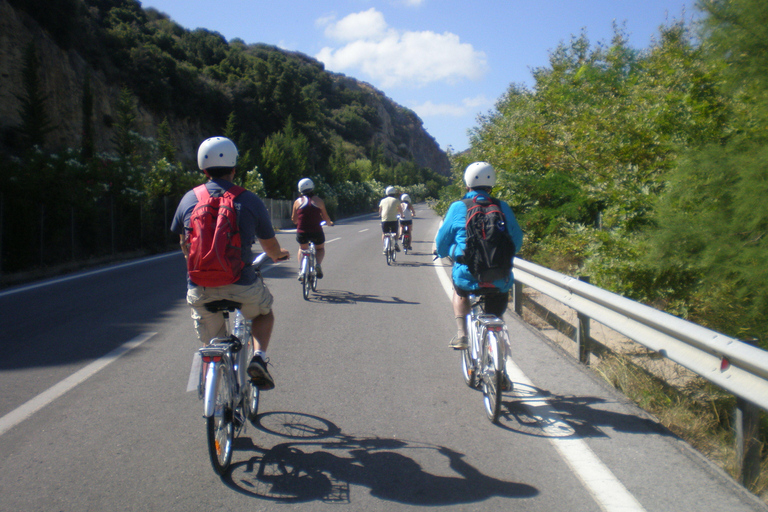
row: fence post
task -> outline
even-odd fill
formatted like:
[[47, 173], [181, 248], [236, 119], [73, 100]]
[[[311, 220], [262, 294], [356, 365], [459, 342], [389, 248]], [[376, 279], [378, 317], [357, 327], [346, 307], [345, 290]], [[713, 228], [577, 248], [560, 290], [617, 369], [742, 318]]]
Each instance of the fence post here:
[[522, 317], [523, 311], [523, 292], [522, 294], [523, 286], [521, 282], [515, 281], [513, 288], [513, 301], [514, 309], [515, 313]]
[[736, 450], [740, 473], [740, 483], [749, 490], [760, 475], [761, 455], [761, 444], [758, 439], [759, 431], [759, 411], [757, 407], [743, 399], [737, 397], [735, 425], [736, 429]]
[[[577, 324], [576, 339], [578, 354], [578, 358], [581, 363], [587, 364], [589, 363], [590, 341], [590, 318], [582, 313], [577, 312]], [[589, 283], [591, 279], [587, 276], [581, 276], [577, 279], [584, 282]]]

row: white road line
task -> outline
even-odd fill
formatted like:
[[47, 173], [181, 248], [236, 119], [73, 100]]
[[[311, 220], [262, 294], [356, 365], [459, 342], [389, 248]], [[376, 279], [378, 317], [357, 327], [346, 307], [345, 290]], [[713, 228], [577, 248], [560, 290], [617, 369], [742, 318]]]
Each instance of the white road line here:
[[6, 432], [28, 418], [36, 412], [51, 403], [107, 366], [123, 355], [139, 346], [158, 333], [148, 332], [140, 335], [120, 346], [51, 387], [7, 414], [0, 418], [0, 436]]
[[1, 297], [46, 286], [76, 279], [111, 271], [170, 257], [179, 255], [181, 251], [175, 251], [169, 253], [116, 265], [86, 272], [74, 274], [59, 278], [52, 279], [21, 287], [8, 290], [0, 293]]
[[326, 240], [325, 242], [326, 244], [331, 243], [333, 242], [341, 239], [341, 237], [337, 237], [330, 240]]
[[[548, 439], [566, 462], [585, 487], [602, 510], [606, 512], [644, 512], [644, 508], [595, 454], [583, 439], [576, 437], [558, 437], [553, 434]], [[514, 362], [508, 356], [506, 366], [510, 379], [515, 383], [534, 388], [533, 384]], [[542, 423], [549, 425], [548, 429], [560, 427], [560, 430], [570, 428], [567, 423], [554, 411], [550, 410], [546, 417], [542, 417]], [[452, 281], [440, 265], [434, 265], [439, 279], [447, 295], [452, 298]], [[545, 399], [525, 400], [525, 406], [547, 409], [551, 407]]]
[[369, 230], [369, 228], [367, 228], [360, 230], [359, 233], [365, 232]]

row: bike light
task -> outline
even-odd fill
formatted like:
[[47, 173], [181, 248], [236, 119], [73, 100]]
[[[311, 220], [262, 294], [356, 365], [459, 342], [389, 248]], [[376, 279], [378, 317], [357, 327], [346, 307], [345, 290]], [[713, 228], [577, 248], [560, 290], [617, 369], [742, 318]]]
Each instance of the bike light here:
[[202, 358], [203, 362], [207, 363], [211, 363], [212, 362], [216, 363], [221, 361], [221, 356], [203, 356]]
[[501, 332], [502, 330], [502, 326], [489, 326], [488, 329], [489, 331], [494, 332]]

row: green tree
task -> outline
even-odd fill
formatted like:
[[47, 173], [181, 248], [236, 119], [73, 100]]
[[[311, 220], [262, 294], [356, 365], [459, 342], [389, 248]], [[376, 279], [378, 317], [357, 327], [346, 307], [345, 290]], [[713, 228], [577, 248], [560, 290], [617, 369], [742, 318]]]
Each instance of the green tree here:
[[768, 82], [765, 71], [768, 60], [763, 43], [767, 35], [768, 3], [750, 0], [700, 2], [699, 6], [706, 14], [702, 36], [710, 65], [722, 72], [722, 87], [729, 95], [730, 110], [726, 128], [717, 142], [708, 141], [689, 147], [670, 176], [668, 189], [659, 202], [657, 213], [659, 228], [652, 240], [653, 253], [665, 266], [694, 274], [699, 285], [691, 297], [692, 317], [700, 322], [744, 339], [756, 339], [764, 347], [768, 347], [768, 328], [765, 324], [768, 308], [768, 217], [764, 202], [768, 188], [768, 135], [765, 128], [768, 117]]
[[276, 198], [285, 199], [293, 198], [296, 185], [300, 179], [311, 173], [308, 164], [309, 144], [307, 138], [295, 129], [292, 119], [290, 117], [284, 130], [267, 138], [262, 149], [261, 159], [262, 163], [262, 168], [266, 169], [265, 184], [267, 193]]
[[47, 134], [53, 131], [55, 127], [48, 114], [46, 106], [48, 95], [43, 92], [39, 75], [40, 63], [34, 43], [30, 43], [26, 46], [22, 75], [24, 90], [24, 96], [17, 96], [20, 101], [20, 111], [21, 123], [19, 131], [23, 148], [28, 150], [35, 146], [44, 147]]
[[82, 122], [81, 159], [84, 161], [89, 161], [93, 158], [95, 151], [94, 129], [93, 118], [93, 94], [91, 84], [91, 77], [89, 73], [84, 76], [82, 99]]

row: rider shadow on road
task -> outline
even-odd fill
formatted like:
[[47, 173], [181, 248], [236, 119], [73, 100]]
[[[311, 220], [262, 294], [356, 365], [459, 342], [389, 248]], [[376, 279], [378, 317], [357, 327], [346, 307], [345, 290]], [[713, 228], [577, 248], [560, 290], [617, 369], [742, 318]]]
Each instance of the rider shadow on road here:
[[[269, 448], [258, 447], [248, 438], [239, 438], [235, 449], [253, 453], [248, 460], [233, 464], [231, 472], [222, 478], [230, 487], [246, 495], [280, 502], [302, 502], [351, 503], [354, 499], [349, 485], [367, 487], [371, 495], [383, 500], [411, 505], [438, 506], [479, 502], [493, 497], [516, 498], [529, 498], [538, 494], [538, 490], [530, 485], [502, 480], [485, 475], [466, 461], [464, 455], [447, 447], [397, 440], [346, 435], [337, 427], [326, 419], [295, 413], [274, 412], [260, 415], [257, 425], [262, 432], [278, 437], [278, 443]], [[454, 473], [450, 476], [442, 476], [425, 471], [421, 463], [447, 465]], [[269, 423], [276, 425], [284, 432], [286, 424], [292, 424], [289, 434], [281, 434], [269, 427]]]
[[645, 434], [649, 432], [671, 435], [663, 426], [649, 419], [599, 408], [607, 400], [596, 397], [555, 395], [538, 388], [515, 383], [513, 391], [504, 395], [502, 403], [503, 409], [498, 423], [502, 428], [527, 435], [541, 437], [575, 437], [579, 438], [596, 437], [608, 437], [599, 427], [607, 427], [618, 432]]
[[396, 297], [381, 297], [376, 295], [366, 294], [357, 294], [351, 291], [339, 290], [321, 290], [311, 295], [310, 300], [315, 300], [332, 304], [355, 304], [361, 302], [388, 304], [399, 304], [410, 305], [421, 304], [418, 302], [407, 301]]

